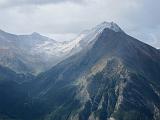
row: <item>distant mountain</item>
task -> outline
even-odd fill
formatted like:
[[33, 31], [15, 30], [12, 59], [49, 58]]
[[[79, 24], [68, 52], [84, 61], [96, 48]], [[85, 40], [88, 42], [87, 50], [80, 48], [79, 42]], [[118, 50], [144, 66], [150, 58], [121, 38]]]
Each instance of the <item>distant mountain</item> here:
[[[77, 46], [72, 47], [71, 51], [77, 51], [75, 52], [69, 52], [70, 56], [45, 72], [42, 73], [28, 81], [24, 79], [24, 82], [20, 83], [16, 81], [16, 84], [19, 83], [17, 87], [11, 87], [12, 94], [22, 99], [18, 100], [18, 104], [14, 104], [14, 107], [10, 109], [13, 104], [15, 97], [8, 99], [10, 95], [5, 93], [11, 88], [4, 88], [1, 86], [8, 86], [9, 83], [1, 85], [0, 88], [4, 90], [0, 95], [6, 95], [3, 101], [0, 101], [0, 105], [3, 104], [3, 107], [0, 111], [0, 118], [2, 118], [1, 116], [17, 120], [21, 119], [24, 120], [160, 120], [160, 73], [159, 75], [160, 68], [160, 52], [156, 49], [126, 34], [117, 24], [105, 22], [88, 31], [83, 32], [75, 41]], [[16, 92], [23, 87], [22, 94]], [[9, 101], [5, 103], [5, 98]]]
[[6, 67], [8, 67], [18, 73], [28, 73], [37, 74], [46, 70], [47, 70], [65, 58], [66, 58], [72, 48], [69, 48], [69, 47], [68, 43], [61, 43], [54, 40], [41, 35], [37, 33], [33, 33], [30, 35], [16, 35], [4, 32], [5, 31], [0, 31], [0, 64]]
[[56, 42], [46, 37], [44, 37], [38, 34], [39, 33], [34, 33], [30, 35], [14, 35], [9, 33], [3, 32], [5, 31], [0, 31], [0, 64], [6, 67], [8, 67], [15, 71], [19, 73], [35, 73], [40, 71], [46, 67], [46, 65], [44, 65], [45, 59], [47, 59], [47, 57], [46, 56], [39, 53], [38, 52], [40, 51], [36, 51], [33, 49], [36, 49], [38, 45], [44, 44], [45, 42], [49, 42], [53, 44]]

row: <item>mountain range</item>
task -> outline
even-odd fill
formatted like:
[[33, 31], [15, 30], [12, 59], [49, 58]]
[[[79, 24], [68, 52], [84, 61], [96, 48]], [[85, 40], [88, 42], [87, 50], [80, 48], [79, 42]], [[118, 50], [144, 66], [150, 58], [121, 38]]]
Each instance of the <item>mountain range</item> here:
[[[36, 75], [47, 70], [48, 70], [55, 65], [66, 58], [78, 52], [82, 49], [99, 34], [105, 27], [110, 27], [108, 22], [104, 22], [90, 30], [86, 30], [81, 33], [74, 39], [70, 41], [60, 42], [54, 40], [50, 38], [43, 36], [38, 33], [35, 32], [29, 35], [17, 35], [8, 33], [1, 30], [0, 31], [0, 64], [9, 68], [18, 73], [24, 73], [24, 74], [28, 73]], [[114, 27], [118, 30], [118, 26]]]
[[[28, 35], [14, 35], [1, 31], [0, 36], [1, 50], [0, 54], [1, 58], [0, 75], [0, 119], [5, 120], [159, 120], [160, 118], [160, 51], [155, 48], [140, 41], [130, 36], [126, 33], [115, 23], [104, 22], [99, 25], [89, 30], [83, 32], [76, 38], [70, 41], [61, 43], [35, 33]], [[38, 75], [31, 75], [35, 73]]]

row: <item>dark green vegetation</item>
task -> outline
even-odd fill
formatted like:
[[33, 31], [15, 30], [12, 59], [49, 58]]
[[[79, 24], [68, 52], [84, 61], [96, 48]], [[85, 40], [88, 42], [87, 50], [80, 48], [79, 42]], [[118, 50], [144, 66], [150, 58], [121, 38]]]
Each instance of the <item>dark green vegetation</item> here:
[[36, 77], [32, 76], [24, 77], [26, 76], [18, 75], [8, 69], [1, 67], [0, 70], [0, 115], [2, 119], [29, 120], [159, 120], [160, 118], [160, 52], [156, 49], [133, 38], [122, 32], [115, 32], [109, 29], [105, 29], [102, 33], [98, 35], [94, 43], [88, 46], [80, 52], [63, 61], [48, 71], [42, 73]]

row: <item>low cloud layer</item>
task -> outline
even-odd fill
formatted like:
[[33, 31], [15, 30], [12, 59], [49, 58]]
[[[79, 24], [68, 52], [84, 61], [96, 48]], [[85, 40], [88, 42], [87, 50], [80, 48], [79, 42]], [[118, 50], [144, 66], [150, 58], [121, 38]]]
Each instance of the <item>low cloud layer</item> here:
[[159, 4], [160, 6], [160, 0], [100, 0], [0, 0], [0, 29], [10, 32], [18, 34], [22, 34], [29, 33], [36, 31], [37, 32], [55, 37], [55, 39], [67, 40], [70, 39], [85, 29], [88, 29], [104, 21], [113, 21], [117, 23], [125, 32], [145, 42], [155, 47], [160, 47], [160, 15], [159, 13], [160, 9]]

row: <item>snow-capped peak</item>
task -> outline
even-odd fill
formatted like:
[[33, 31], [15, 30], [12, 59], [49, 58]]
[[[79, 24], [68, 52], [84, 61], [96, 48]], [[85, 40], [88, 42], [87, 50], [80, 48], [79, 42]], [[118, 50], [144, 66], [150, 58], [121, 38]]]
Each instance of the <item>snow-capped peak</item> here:
[[106, 28], [110, 29], [116, 32], [124, 32], [122, 30], [116, 23], [112, 22], [102, 22], [101, 24], [97, 25], [94, 29], [100, 30], [104, 30]]
[[68, 53], [74, 49], [74, 50], [78, 51], [82, 49], [83, 49], [83, 47], [90, 45], [88, 44], [93, 44], [98, 36], [99, 34], [103, 32], [103, 30], [107, 28], [112, 30], [116, 32], [124, 32], [121, 29], [116, 23], [112, 22], [102, 22], [102, 23], [89, 30], [86, 30], [84, 31], [80, 34], [74, 39], [66, 44], [64, 49], [66, 50], [63, 50], [68, 52]]

